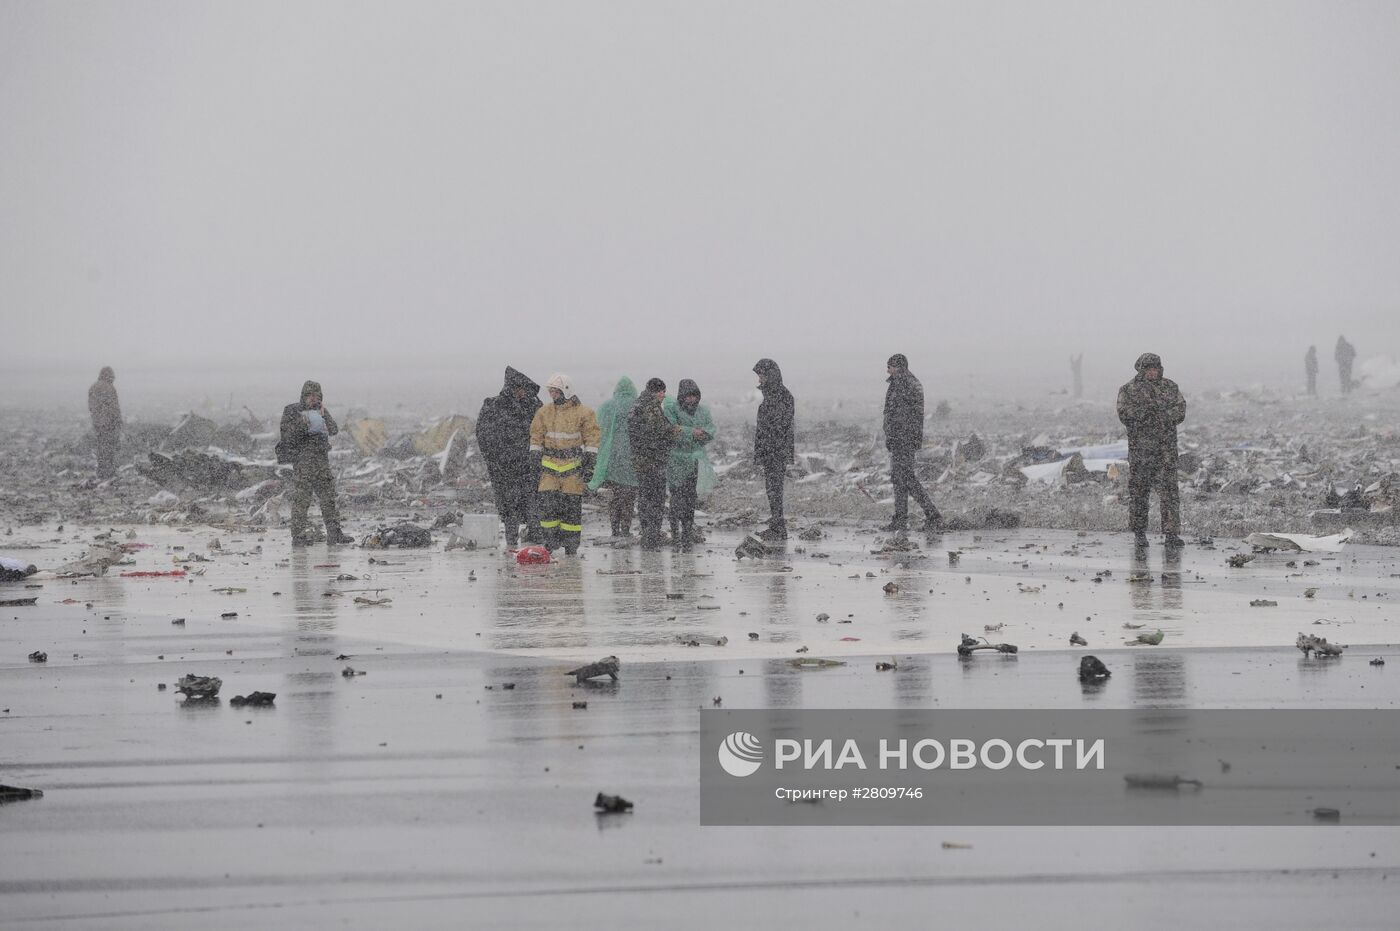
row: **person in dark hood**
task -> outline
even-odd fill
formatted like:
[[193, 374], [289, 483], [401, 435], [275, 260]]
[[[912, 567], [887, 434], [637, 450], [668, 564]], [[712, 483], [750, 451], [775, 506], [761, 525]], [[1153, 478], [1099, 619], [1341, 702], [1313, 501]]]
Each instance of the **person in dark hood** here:
[[671, 497], [671, 518], [673, 545], [687, 551], [705, 538], [695, 528], [695, 512], [700, 496], [708, 493], [714, 485], [715, 473], [706, 453], [705, 446], [715, 438], [715, 427], [708, 407], [701, 403], [702, 394], [697, 383], [691, 379], [681, 379], [675, 400], [666, 398], [664, 407], [668, 420], [679, 428], [671, 451], [667, 473], [667, 481]]
[[627, 425], [633, 468], [638, 480], [638, 508], [641, 530], [641, 545], [643, 549], [658, 549], [662, 543], [662, 528], [666, 499], [666, 475], [671, 449], [681, 428], [667, 420], [664, 408], [666, 385], [660, 378], [651, 378], [628, 414]]
[[1160, 500], [1162, 530], [1167, 546], [1181, 546], [1178, 480], [1178, 450], [1177, 427], [1185, 419], [1186, 403], [1176, 383], [1164, 377], [1161, 358], [1153, 353], [1143, 353], [1135, 363], [1136, 377], [1119, 389], [1117, 409], [1120, 420], [1127, 428], [1129, 449], [1129, 525], [1138, 546], [1146, 545], [1150, 494], [1155, 488]]
[[498, 513], [504, 525], [507, 546], [513, 548], [519, 544], [521, 525], [526, 526], [526, 541], [533, 541], [538, 535], [533, 518], [534, 489], [538, 471], [530, 450], [530, 427], [535, 414], [543, 404], [538, 397], [540, 385], [509, 365], [505, 370], [503, 385], [499, 393], [484, 400], [477, 417], [476, 436], [490, 479]]
[[321, 384], [309, 379], [303, 386], [299, 401], [285, 406], [280, 427], [280, 440], [277, 446], [277, 462], [293, 464], [294, 480], [291, 507], [291, 525], [293, 546], [306, 545], [311, 541], [308, 522], [308, 511], [313, 496], [318, 499], [327, 534], [327, 542], [331, 545], [353, 544], [354, 539], [343, 533], [336, 505], [334, 477], [329, 464], [330, 438], [338, 433], [338, 425], [324, 405]]
[[91, 419], [96, 441], [98, 479], [111, 478], [115, 473], [117, 452], [120, 444], [120, 433], [122, 426], [122, 416], [117, 392], [114, 385], [115, 377], [112, 367], [102, 367], [97, 380], [89, 389], [88, 402]]
[[1352, 378], [1353, 364], [1357, 353], [1355, 347], [1342, 335], [1338, 339], [1334, 352], [1334, 356], [1338, 366], [1342, 395], [1350, 394], [1355, 384]]
[[1309, 396], [1317, 396], [1317, 377], [1319, 369], [1316, 346], [1309, 346], [1304, 358], [1307, 392]]
[[764, 358], [752, 367], [759, 380], [759, 388], [763, 397], [757, 412], [754, 460], [764, 474], [765, 487], [770, 508], [769, 526], [759, 536], [769, 541], [786, 540], [787, 530], [783, 504], [784, 482], [787, 465], [795, 461], [795, 441], [794, 437], [795, 399], [785, 386], [780, 368], [773, 360]]
[[888, 385], [884, 406], [883, 428], [891, 458], [891, 473], [895, 496], [895, 512], [892, 520], [884, 529], [888, 531], [908, 530], [908, 499], [913, 496], [925, 513], [927, 531], [941, 527], [941, 514], [930, 499], [919, 480], [915, 470], [915, 455], [923, 444], [924, 394], [921, 383], [909, 370], [907, 358], [902, 354], [894, 354], [887, 362]]

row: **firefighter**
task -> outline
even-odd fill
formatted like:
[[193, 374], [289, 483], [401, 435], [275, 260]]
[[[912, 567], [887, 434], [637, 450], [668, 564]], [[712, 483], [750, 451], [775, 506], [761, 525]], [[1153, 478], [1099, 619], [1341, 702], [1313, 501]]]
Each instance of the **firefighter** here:
[[575, 555], [581, 540], [582, 524], [582, 499], [596, 462], [600, 437], [599, 427], [594, 411], [580, 402], [566, 374], [556, 373], [545, 384], [552, 401], [535, 413], [530, 430], [530, 451], [537, 458], [539, 469], [539, 525], [544, 544], [552, 551], [562, 547], [567, 555]]

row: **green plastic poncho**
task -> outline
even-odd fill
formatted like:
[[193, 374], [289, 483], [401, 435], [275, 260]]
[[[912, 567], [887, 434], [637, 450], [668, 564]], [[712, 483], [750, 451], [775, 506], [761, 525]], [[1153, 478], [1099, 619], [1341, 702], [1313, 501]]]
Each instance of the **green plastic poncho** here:
[[608, 480], [617, 484], [635, 487], [639, 484], [631, 462], [630, 444], [627, 427], [627, 418], [633, 404], [638, 396], [638, 392], [631, 378], [624, 376], [618, 380], [613, 397], [599, 406], [595, 414], [600, 428], [601, 439], [593, 476], [587, 487], [596, 491]]
[[[681, 407], [676, 399], [668, 396], [663, 400], [663, 409], [669, 421], [682, 427], [683, 431], [672, 448], [667, 471], [668, 486], [678, 486], [698, 472], [697, 485], [697, 495], [703, 496], [709, 493], [716, 483], [716, 474], [706, 452], [706, 446], [715, 437], [715, 426], [709, 410], [703, 403], [698, 405], [694, 414], [689, 414]], [[708, 434], [705, 440], [695, 440], [692, 430], [696, 426]]]

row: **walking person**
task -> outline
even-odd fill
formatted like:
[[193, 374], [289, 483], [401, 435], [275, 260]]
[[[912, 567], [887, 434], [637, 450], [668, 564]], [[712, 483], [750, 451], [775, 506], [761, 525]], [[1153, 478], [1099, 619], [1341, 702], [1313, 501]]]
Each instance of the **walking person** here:
[[709, 492], [714, 485], [715, 475], [706, 451], [707, 446], [715, 437], [715, 427], [708, 407], [701, 403], [702, 394], [697, 383], [691, 379], [682, 379], [679, 383], [676, 400], [666, 399], [664, 407], [669, 421], [679, 428], [670, 453], [667, 475], [667, 483], [671, 499], [671, 520], [673, 543], [686, 552], [703, 539], [694, 526], [698, 499]]
[[630, 540], [632, 521], [638, 492], [638, 479], [633, 467], [627, 421], [638, 392], [630, 377], [624, 376], [617, 383], [613, 396], [598, 407], [597, 416], [601, 437], [597, 462], [588, 488], [595, 491], [606, 486], [610, 490], [609, 513], [613, 542], [620, 544]]
[[525, 527], [526, 541], [533, 541], [537, 536], [533, 504], [538, 474], [530, 452], [530, 429], [535, 414], [543, 406], [538, 396], [540, 386], [527, 376], [507, 365], [501, 391], [483, 401], [477, 420], [476, 437], [488, 471], [498, 513], [503, 523], [507, 546], [514, 549], [519, 543], [521, 527]]
[[321, 384], [309, 379], [303, 385], [299, 401], [285, 406], [280, 427], [280, 440], [276, 447], [277, 462], [293, 464], [294, 480], [291, 507], [292, 546], [304, 546], [311, 542], [308, 520], [308, 512], [313, 497], [318, 499], [329, 545], [353, 545], [354, 539], [343, 533], [336, 504], [334, 476], [329, 465], [330, 438], [338, 433], [338, 425], [324, 405]]
[[759, 380], [759, 389], [763, 397], [757, 412], [754, 459], [763, 474], [770, 511], [768, 527], [757, 536], [770, 543], [787, 539], [787, 525], [784, 509], [784, 484], [787, 466], [795, 461], [794, 423], [795, 419], [795, 399], [784, 384], [781, 370], [775, 361], [765, 358], [756, 363], [753, 369]]
[[123, 423], [118, 395], [114, 385], [115, 379], [114, 370], [108, 366], [101, 368], [97, 381], [89, 388], [88, 403], [96, 443], [97, 475], [100, 480], [110, 478], [115, 474], [117, 453], [120, 445], [120, 434]]
[[1127, 427], [1129, 450], [1129, 529], [1134, 533], [1137, 546], [1146, 546], [1150, 494], [1155, 489], [1159, 497], [1164, 544], [1181, 547], [1178, 478], [1178, 450], [1177, 427], [1185, 419], [1186, 403], [1176, 383], [1164, 377], [1161, 358], [1153, 353], [1143, 353], [1135, 364], [1136, 376], [1119, 390], [1117, 408], [1120, 421]]
[[895, 354], [887, 360], [887, 392], [885, 397], [883, 427], [891, 460], [891, 475], [895, 496], [895, 510], [893, 518], [883, 529], [887, 531], [907, 530], [909, 498], [913, 497], [925, 513], [925, 530], [932, 532], [940, 528], [942, 518], [920, 482], [915, 469], [916, 454], [923, 444], [924, 396], [922, 385], [909, 369], [908, 360], [903, 354]]

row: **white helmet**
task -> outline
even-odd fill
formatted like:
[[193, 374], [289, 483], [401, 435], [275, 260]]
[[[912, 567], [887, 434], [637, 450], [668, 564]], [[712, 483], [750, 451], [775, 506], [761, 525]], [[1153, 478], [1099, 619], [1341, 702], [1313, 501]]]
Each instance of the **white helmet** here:
[[569, 377], [563, 373], [554, 373], [549, 378], [546, 384], [546, 389], [557, 389], [561, 391], [566, 398], [571, 396], [573, 393]]

